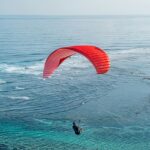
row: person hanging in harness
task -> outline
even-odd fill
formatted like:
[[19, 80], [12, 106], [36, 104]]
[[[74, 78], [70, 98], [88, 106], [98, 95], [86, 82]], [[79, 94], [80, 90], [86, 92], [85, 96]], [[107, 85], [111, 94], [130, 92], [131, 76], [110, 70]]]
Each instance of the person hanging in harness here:
[[73, 126], [72, 127], [76, 135], [80, 135], [82, 131], [82, 127], [81, 129], [75, 122], [73, 122]]

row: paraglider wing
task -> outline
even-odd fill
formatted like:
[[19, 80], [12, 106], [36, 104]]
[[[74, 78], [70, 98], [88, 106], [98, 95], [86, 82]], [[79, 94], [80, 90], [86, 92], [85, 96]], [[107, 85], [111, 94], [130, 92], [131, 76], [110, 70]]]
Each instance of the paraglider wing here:
[[110, 67], [110, 63], [108, 55], [101, 49], [94, 46], [88, 46], [80, 45], [82, 46], [77, 46], [65, 47], [55, 50], [54, 52], [49, 55], [45, 63], [43, 74], [44, 79], [45, 78], [48, 78], [59, 66], [62, 62], [71, 56], [77, 53], [79, 53], [84, 56], [92, 63], [96, 70], [98, 74], [102, 74], [106, 73], [109, 69]]

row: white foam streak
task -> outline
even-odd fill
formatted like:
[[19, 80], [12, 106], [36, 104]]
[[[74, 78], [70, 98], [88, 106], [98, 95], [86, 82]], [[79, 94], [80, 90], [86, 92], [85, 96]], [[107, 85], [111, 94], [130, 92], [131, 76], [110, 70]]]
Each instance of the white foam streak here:
[[24, 96], [9, 96], [7, 97], [13, 100], [30, 100], [30, 97]]
[[38, 63], [36, 64], [35, 64], [31, 66], [19, 66], [4, 64], [0, 64], [0, 68], [1, 72], [13, 73], [20, 74], [25, 74], [40, 75], [42, 73], [43, 67], [43, 63]]
[[39, 119], [33, 119], [36, 121], [43, 124], [52, 125], [52, 121], [45, 120]]
[[5, 84], [7, 82], [5, 81], [0, 79], [0, 84]]
[[140, 57], [141, 55], [144, 56], [142, 55], [146, 56], [150, 56], [150, 48], [137, 48], [133, 49], [124, 50], [116, 51], [109, 51], [108, 53], [111, 59], [112, 60], [117, 58], [119, 60], [123, 58], [133, 57], [137, 57], [135, 56]]
[[20, 87], [15, 87], [16, 90], [24, 90], [24, 88]]
[[77, 68], [78, 69], [82, 69], [87, 68], [91, 66], [91, 63], [84, 57], [80, 55], [76, 55], [74, 56], [73, 56], [69, 59], [63, 62], [63, 64], [61, 66], [66, 69]]

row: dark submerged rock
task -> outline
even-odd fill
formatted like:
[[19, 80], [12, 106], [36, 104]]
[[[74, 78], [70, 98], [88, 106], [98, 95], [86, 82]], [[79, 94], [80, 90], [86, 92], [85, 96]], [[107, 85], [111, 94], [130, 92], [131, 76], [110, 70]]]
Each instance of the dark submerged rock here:
[[8, 146], [5, 144], [0, 144], [0, 150], [9, 150]]

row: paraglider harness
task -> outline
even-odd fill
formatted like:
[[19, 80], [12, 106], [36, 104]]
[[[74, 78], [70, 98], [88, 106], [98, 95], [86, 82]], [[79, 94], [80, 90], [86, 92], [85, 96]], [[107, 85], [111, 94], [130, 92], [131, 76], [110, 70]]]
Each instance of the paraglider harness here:
[[80, 135], [82, 130], [83, 129], [79, 127], [75, 122], [74, 120], [73, 125], [72, 127], [76, 135]]

